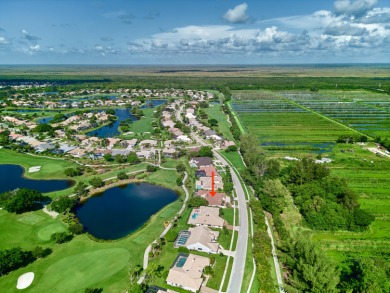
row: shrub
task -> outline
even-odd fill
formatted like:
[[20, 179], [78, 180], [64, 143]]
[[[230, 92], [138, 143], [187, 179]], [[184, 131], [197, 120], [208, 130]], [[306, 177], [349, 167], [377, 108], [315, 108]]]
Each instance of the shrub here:
[[120, 171], [117, 175], [117, 179], [120, 180], [125, 180], [129, 178], [129, 177], [126, 173], [125, 171]]
[[53, 210], [59, 213], [64, 213], [64, 212], [73, 210], [77, 204], [77, 202], [76, 198], [72, 197], [64, 196], [62, 196], [52, 202], [51, 205], [52, 210]]
[[89, 183], [95, 188], [99, 188], [104, 186], [105, 184], [105, 182], [99, 177], [93, 177], [93, 178], [89, 180]]
[[199, 196], [194, 196], [188, 201], [188, 205], [189, 207], [193, 207], [208, 206], [208, 201], [205, 199]]
[[57, 233], [53, 233], [50, 238], [51, 240], [56, 242], [58, 244], [66, 243], [72, 239], [72, 235], [69, 234], [65, 232], [59, 232]]

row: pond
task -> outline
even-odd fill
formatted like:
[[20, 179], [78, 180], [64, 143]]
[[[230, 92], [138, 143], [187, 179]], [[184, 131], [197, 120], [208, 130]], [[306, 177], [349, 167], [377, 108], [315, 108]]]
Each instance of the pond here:
[[116, 121], [108, 125], [102, 127], [96, 130], [87, 133], [85, 134], [89, 136], [106, 137], [112, 137], [116, 136], [120, 134], [119, 128], [121, 121], [125, 120], [130, 119], [133, 121], [139, 119], [130, 113], [131, 108], [119, 108], [117, 109], [113, 109], [115, 110], [115, 114], [118, 118]]
[[105, 191], [100, 195], [91, 197], [82, 205], [77, 210], [76, 214], [80, 221], [88, 232], [96, 238], [108, 240], [115, 240], [126, 236], [140, 228], [143, 224], [147, 222], [151, 216], [167, 205], [175, 201], [178, 197], [177, 193], [173, 190], [146, 183], [135, 183], [111, 188]]
[[24, 168], [18, 165], [4, 164], [6, 165], [0, 165], [0, 193], [18, 188], [25, 188], [34, 189], [44, 193], [66, 189], [74, 185], [74, 181], [70, 180], [39, 180], [29, 179], [23, 176], [24, 172]]
[[[85, 134], [89, 136], [106, 137], [113, 137], [119, 135], [120, 135], [119, 127], [121, 122], [125, 120], [130, 119], [133, 121], [135, 121], [139, 119], [130, 113], [131, 109], [132, 108], [116, 108], [118, 109], [113, 109], [115, 110], [115, 114], [118, 118], [116, 121], [108, 125], [102, 127], [96, 130], [87, 133]], [[143, 109], [156, 107], [165, 103], [167, 101], [165, 100], [148, 100], [141, 108]]]

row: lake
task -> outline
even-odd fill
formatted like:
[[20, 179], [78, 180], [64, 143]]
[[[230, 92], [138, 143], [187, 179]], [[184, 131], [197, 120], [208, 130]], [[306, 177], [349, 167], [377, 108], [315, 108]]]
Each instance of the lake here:
[[86, 133], [86, 135], [90, 136], [105, 137], [112, 137], [116, 136], [120, 134], [119, 128], [121, 121], [128, 119], [130, 119], [133, 121], [139, 119], [130, 113], [131, 108], [117, 108], [119, 109], [114, 109], [115, 111], [115, 115], [117, 116], [117, 120], [114, 122], [100, 128], [96, 130]]
[[100, 239], [111, 240], [119, 239], [128, 235], [140, 228], [143, 224], [147, 222], [151, 216], [167, 205], [178, 199], [177, 193], [170, 189], [146, 183], [134, 183], [122, 186], [110, 188], [99, 195], [91, 197], [82, 205], [78, 208], [76, 213], [78, 218], [88, 232], [95, 237]]
[[[133, 121], [135, 121], [139, 119], [130, 113], [131, 109], [132, 108], [118, 108], [113, 110], [115, 110], [115, 115], [117, 116], [117, 120], [114, 122], [108, 125], [102, 127], [96, 130], [86, 133], [86, 135], [91, 136], [95, 136], [103, 138], [108, 137], [114, 137], [118, 135], [120, 135], [119, 127], [121, 122], [125, 120], [130, 119]], [[144, 105], [140, 108], [143, 109], [150, 107], [151, 108], [156, 107], [165, 103], [167, 101], [165, 100], [149, 100], [151, 101], [146, 101], [145, 105]]]
[[7, 165], [0, 165], [0, 193], [18, 188], [25, 188], [34, 189], [44, 193], [66, 189], [74, 185], [74, 181], [70, 180], [36, 180], [23, 177], [24, 168], [18, 165], [5, 164]]

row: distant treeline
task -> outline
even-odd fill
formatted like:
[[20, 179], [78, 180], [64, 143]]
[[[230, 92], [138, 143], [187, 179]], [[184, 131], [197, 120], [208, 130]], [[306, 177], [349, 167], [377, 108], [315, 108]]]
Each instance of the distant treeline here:
[[226, 88], [232, 90], [256, 90], [260, 89], [279, 90], [284, 90], [337, 89], [341, 90], [356, 89], [364, 89], [377, 91], [380, 86], [380, 92], [386, 93], [390, 93], [390, 77], [377, 77], [373, 78], [363, 77], [261, 77], [249, 77], [239, 76], [238, 72], [236, 77], [213, 77], [207, 76], [201, 77], [181, 76], [130, 76], [118, 75], [114, 76], [68, 75], [25, 75], [21, 76], [15, 75], [0, 75], [0, 82], [45, 82], [69, 84], [78, 84], [81, 86], [87, 83], [94, 83], [92, 85], [97, 87], [114, 89], [123, 87], [156, 89], [165, 88], [192, 89], [210, 89], [217, 90]]

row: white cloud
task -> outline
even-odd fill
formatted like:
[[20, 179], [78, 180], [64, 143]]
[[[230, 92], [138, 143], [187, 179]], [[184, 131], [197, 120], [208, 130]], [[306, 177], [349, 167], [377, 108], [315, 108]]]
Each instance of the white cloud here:
[[378, 0], [336, 0], [334, 4], [335, 11], [338, 13], [342, 14], [351, 15], [359, 17], [363, 15], [375, 5], [377, 4]]
[[31, 42], [35, 41], [40, 40], [40, 38], [36, 36], [30, 34], [27, 30], [23, 29], [22, 28], [21, 32], [23, 36], [23, 38], [29, 41], [33, 41]]
[[115, 54], [119, 52], [115, 49], [109, 46], [97, 45], [94, 47], [94, 51], [98, 53], [103, 56], [105, 56], [109, 54]]
[[231, 23], [242, 23], [246, 22], [249, 18], [247, 14], [247, 10], [248, 6], [246, 3], [242, 3], [233, 8], [228, 10], [223, 17], [224, 17], [224, 19]]
[[9, 43], [9, 41], [5, 38], [0, 36], [0, 45], [8, 45]]
[[363, 17], [361, 19], [362, 22], [367, 23], [390, 23], [390, 8], [375, 8], [372, 10], [367, 12], [367, 14]]

